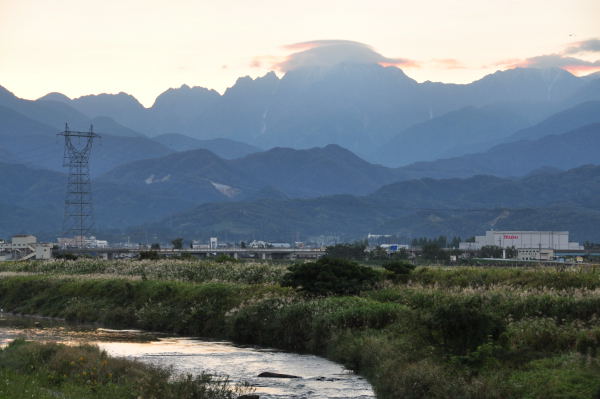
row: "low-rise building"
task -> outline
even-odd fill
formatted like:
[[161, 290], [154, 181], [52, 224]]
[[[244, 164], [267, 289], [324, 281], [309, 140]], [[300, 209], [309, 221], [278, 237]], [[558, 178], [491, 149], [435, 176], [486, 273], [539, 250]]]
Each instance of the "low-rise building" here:
[[108, 240], [98, 240], [95, 236], [85, 237], [77, 236], [75, 237], [61, 237], [57, 239], [58, 245], [62, 248], [73, 248], [82, 246], [86, 248], [108, 248]]
[[52, 249], [53, 245], [48, 243], [38, 243], [36, 237], [32, 235], [16, 235], [12, 237], [11, 242], [2, 241], [0, 244], [0, 260], [23, 260], [34, 259], [39, 260], [52, 258]]
[[407, 251], [410, 247], [409, 245], [401, 244], [381, 244], [380, 247], [384, 249], [389, 253], [394, 253], [399, 251], [403, 249]]
[[550, 261], [554, 260], [554, 250], [552, 249], [521, 248], [517, 250], [517, 260], [526, 261]]

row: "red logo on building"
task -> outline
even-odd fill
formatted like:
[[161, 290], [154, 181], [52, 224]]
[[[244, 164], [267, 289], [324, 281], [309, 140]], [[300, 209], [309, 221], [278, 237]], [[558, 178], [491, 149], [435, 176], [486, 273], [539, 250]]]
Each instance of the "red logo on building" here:
[[504, 235], [503, 238], [506, 239], [517, 239], [520, 237], [517, 235]]

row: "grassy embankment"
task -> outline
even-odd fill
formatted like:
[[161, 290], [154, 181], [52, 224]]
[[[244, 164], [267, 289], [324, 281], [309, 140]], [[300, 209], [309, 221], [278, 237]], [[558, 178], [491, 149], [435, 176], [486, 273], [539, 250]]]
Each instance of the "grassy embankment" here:
[[[4, 270], [53, 273], [58, 275], [11, 276], [0, 279], [0, 304], [5, 310], [62, 317], [76, 321], [96, 321], [113, 327], [132, 327], [194, 335], [230, 338], [237, 342], [272, 346], [294, 351], [315, 353], [343, 363], [367, 377], [381, 398], [597, 398], [600, 394], [600, 268], [578, 268], [561, 271], [552, 269], [482, 268], [418, 268], [403, 282], [384, 282], [376, 289], [364, 292], [359, 296], [309, 297], [278, 284], [283, 272], [279, 265], [271, 269], [268, 265], [211, 265], [178, 261], [161, 261], [131, 273], [139, 264], [133, 262], [116, 271], [109, 263], [84, 261], [46, 264], [29, 263], [6, 266]], [[64, 274], [111, 273], [107, 278], [68, 277]], [[266, 268], [268, 278], [258, 278], [247, 270]], [[127, 275], [138, 279], [119, 278], [114, 275]]]

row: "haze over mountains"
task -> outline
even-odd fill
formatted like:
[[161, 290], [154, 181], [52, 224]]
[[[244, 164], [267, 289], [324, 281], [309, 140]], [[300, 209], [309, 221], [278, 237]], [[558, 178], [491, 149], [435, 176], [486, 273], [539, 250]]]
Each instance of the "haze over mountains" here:
[[[403, 145], [413, 131], [405, 131], [412, 126], [471, 106], [455, 121], [456, 127], [443, 134], [457, 139], [468, 138], [475, 143], [490, 141], [530, 125], [555, 112], [586, 100], [600, 100], [600, 87], [592, 80], [577, 77], [561, 69], [528, 69], [520, 68], [498, 72], [466, 85], [427, 82], [417, 83], [396, 67], [382, 67], [376, 64], [340, 64], [329, 68], [308, 67], [290, 71], [280, 79], [272, 72], [258, 79], [241, 78], [222, 95], [212, 90], [184, 85], [180, 88], [167, 90], [157, 98], [153, 106], [147, 109], [126, 93], [85, 96], [71, 100], [57, 93], [40, 98], [36, 103], [52, 103], [53, 108], [66, 103], [74, 113], [90, 117], [105, 116], [136, 131], [152, 136], [168, 133], [178, 133], [199, 139], [228, 138], [267, 148], [275, 146], [301, 148], [338, 144], [374, 162], [383, 162], [377, 151], [389, 141], [394, 146]], [[505, 128], [497, 128], [494, 133], [476, 135], [486, 126], [495, 125], [499, 119], [505, 120]], [[467, 119], [478, 117], [473, 113], [488, 113], [479, 117], [481, 126], [471, 128], [474, 132], [465, 138], [464, 130], [476, 123]], [[424, 159], [409, 158], [405, 161], [383, 160], [391, 165], [405, 164]], [[454, 146], [450, 155], [461, 155], [460, 146]], [[448, 125], [448, 115], [438, 123]], [[466, 147], [465, 151], [472, 152], [472, 148]], [[487, 149], [482, 145], [477, 150]]]
[[[97, 228], [108, 237], [151, 233], [166, 240], [170, 235], [201, 237], [216, 234], [242, 240], [247, 235], [272, 239], [328, 235], [355, 239], [375, 230], [398, 235], [475, 234], [505, 212], [496, 223], [523, 228], [550, 226], [528, 216], [536, 214], [573, 227], [573, 234], [597, 234], [589, 224], [598, 219], [599, 209], [590, 198], [600, 193], [595, 181], [600, 174], [597, 168], [587, 167], [565, 172], [560, 171], [600, 162], [600, 76], [577, 77], [560, 69], [515, 69], [495, 73], [470, 84], [418, 83], [394, 67], [346, 63], [327, 68], [304, 68], [292, 70], [280, 78], [272, 72], [258, 79], [241, 78], [222, 95], [206, 88], [184, 86], [163, 92], [148, 109], [127, 93], [91, 95], [73, 99], [53, 92], [35, 101], [22, 100], [0, 86], [0, 169], [5, 180], [0, 190], [0, 236], [24, 231], [54, 237], [60, 233], [65, 183], [62, 138], [56, 135], [67, 121], [73, 129], [88, 130], [91, 123], [103, 138], [94, 145], [91, 161]], [[580, 227], [568, 220], [581, 220]]]

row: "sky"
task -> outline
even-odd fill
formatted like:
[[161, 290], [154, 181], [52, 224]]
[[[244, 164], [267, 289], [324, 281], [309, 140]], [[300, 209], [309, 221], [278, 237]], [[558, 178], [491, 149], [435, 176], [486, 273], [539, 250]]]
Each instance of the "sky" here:
[[497, 70], [515, 67], [558, 66], [580, 75], [600, 70], [600, 0], [422, 0], [418, 1], [384, 0], [359, 1], [353, 0], [208, 0], [0, 0], [0, 84], [21, 98], [36, 99], [50, 92], [60, 92], [72, 98], [88, 94], [127, 92], [150, 107], [156, 96], [167, 89], [185, 84], [210, 88], [222, 92], [242, 76], [261, 76], [274, 69], [278, 74], [307, 65], [323, 65], [339, 61], [375, 62], [399, 67], [415, 80], [469, 83]]

